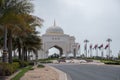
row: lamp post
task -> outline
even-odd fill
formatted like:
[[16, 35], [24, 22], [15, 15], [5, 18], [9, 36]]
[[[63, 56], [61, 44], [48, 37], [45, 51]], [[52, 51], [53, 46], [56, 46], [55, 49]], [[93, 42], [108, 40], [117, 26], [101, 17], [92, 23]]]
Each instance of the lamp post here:
[[8, 54], [7, 49], [7, 27], [5, 25], [4, 30], [4, 46], [3, 50], [2, 61], [6, 63], [8, 62], [8, 57], [7, 52]]

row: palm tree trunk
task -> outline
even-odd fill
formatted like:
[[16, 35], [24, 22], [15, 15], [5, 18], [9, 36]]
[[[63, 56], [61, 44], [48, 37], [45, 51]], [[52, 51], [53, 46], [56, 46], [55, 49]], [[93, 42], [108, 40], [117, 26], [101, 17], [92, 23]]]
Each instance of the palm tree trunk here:
[[18, 41], [18, 50], [19, 56], [19, 60], [22, 60], [21, 50], [21, 46], [20, 39]]
[[25, 46], [24, 49], [24, 60], [27, 61], [27, 50]]
[[24, 46], [24, 61], [26, 61], [26, 50]]
[[14, 49], [14, 58], [17, 58], [16, 51]]
[[26, 61], [28, 61], [28, 49], [26, 47], [26, 55], [25, 53], [26, 57]]
[[7, 49], [7, 27], [5, 25], [4, 30], [4, 45], [3, 54], [2, 58], [3, 56], [2, 61], [4, 62], [8, 62]]
[[28, 61], [30, 61], [30, 50], [28, 50]]
[[22, 59], [21, 57], [22, 61], [24, 61], [24, 52], [25, 54], [24, 45], [22, 48]]
[[8, 47], [9, 59], [9, 63], [10, 63], [14, 62], [12, 60], [12, 34], [10, 29], [9, 31], [8, 34], [9, 32], [8, 39]]
[[38, 51], [36, 49], [36, 65], [38, 61]]

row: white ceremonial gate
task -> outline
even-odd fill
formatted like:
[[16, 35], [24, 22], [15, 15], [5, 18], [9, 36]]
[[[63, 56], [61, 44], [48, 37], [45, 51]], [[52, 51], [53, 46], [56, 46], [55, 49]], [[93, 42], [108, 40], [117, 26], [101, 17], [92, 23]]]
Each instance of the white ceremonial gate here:
[[75, 37], [74, 36], [70, 36], [66, 34], [64, 34], [64, 32], [62, 28], [56, 25], [55, 21], [54, 20], [54, 25], [50, 27], [46, 30], [46, 33], [42, 35], [41, 40], [42, 38], [42, 50], [38, 51], [38, 59], [43, 58], [48, 58], [48, 50], [53, 47], [57, 48], [60, 52], [60, 53], [61, 58], [63, 54], [64, 55], [67, 57], [69, 53], [73, 53], [74, 57], [76, 57], [76, 53], [78, 52], [78, 43], [75, 42]]

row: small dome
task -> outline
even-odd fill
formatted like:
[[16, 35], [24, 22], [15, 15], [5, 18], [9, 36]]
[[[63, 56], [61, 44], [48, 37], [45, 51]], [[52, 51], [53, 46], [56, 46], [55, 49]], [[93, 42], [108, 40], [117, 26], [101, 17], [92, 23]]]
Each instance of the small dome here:
[[54, 20], [54, 25], [50, 27], [46, 30], [46, 34], [57, 34], [55, 35], [59, 34], [57, 35], [64, 34], [63, 29], [61, 27], [57, 26], [56, 25], [55, 21]]

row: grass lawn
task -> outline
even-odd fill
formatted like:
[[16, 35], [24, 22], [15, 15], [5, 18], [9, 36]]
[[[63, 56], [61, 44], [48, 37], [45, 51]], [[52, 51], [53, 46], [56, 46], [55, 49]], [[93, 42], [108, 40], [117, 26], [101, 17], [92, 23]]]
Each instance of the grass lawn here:
[[21, 77], [25, 75], [24, 74], [32, 68], [32, 66], [27, 66], [29, 67], [26, 67], [22, 69], [21, 70], [16, 76], [11, 79], [12, 80], [20, 80]]

